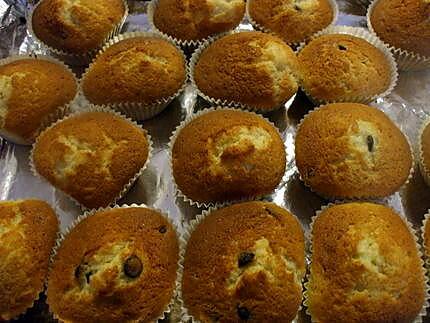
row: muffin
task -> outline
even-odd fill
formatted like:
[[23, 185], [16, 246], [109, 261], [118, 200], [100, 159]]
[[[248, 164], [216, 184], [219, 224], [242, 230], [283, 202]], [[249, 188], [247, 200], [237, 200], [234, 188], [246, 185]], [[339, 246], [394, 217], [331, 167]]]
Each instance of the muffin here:
[[271, 35], [260, 32], [241, 32], [225, 36], [217, 40], [202, 50], [201, 54], [196, 53], [193, 58], [195, 65], [191, 67], [192, 76], [198, 89], [211, 100], [221, 99], [227, 103], [234, 102], [264, 111], [269, 111], [279, 107], [287, 101], [298, 91], [298, 67], [297, 58], [291, 48], [280, 39]]
[[74, 227], [62, 242], [54, 259], [47, 286], [47, 302], [55, 317], [61, 321], [73, 322], [153, 322], [167, 311], [174, 294], [179, 251], [178, 240], [174, 228], [164, 216], [157, 211], [141, 207], [125, 207], [99, 211], [87, 217]]
[[334, 3], [329, 0], [303, 1], [305, 2], [290, 0], [249, 0], [247, 4], [248, 8], [248, 13], [254, 25], [267, 31], [273, 32], [290, 44], [298, 44], [308, 39], [314, 34], [330, 25], [335, 18], [335, 12]]
[[424, 126], [419, 136], [420, 163], [419, 164], [421, 173], [426, 183], [430, 186], [430, 126], [429, 128], [430, 123], [427, 121]]
[[219, 109], [213, 111], [207, 110], [179, 127], [171, 142], [171, 162], [174, 180], [181, 194], [192, 201], [200, 203], [220, 202], [264, 195], [273, 191], [280, 182], [285, 171], [286, 157], [283, 142], [276, 128], [264, 119], [256, 114], [242, 111], [225, 109]]
[[349, 203], [325, 208], [314, 221], [312, 233], [313, 237], [312, 246], [313, 251], [310, 275], [305, 303], [314, 322], [413, 322], [419, 314], [423, 306], [426, 293], [422, 261], [418, 252], [415, 238], [399, 215], [389, 208], [381, 205], [369, 203]]
[[127, 120], [110, 112], [95, 111], [76, 114], [64, 119], [46, 130], [38, 137], [32, 152], [32, 161], [35, 171], [56, 187], [60, 189], [86, 208], [95, 208], [107, 206], [119, 199], [131, 185], [146, 164], [150, 149], [150, 144], [146, 131]]
[[40, 129], [46, 123], [65, 112], [65, 106], [73, 100], [77, 93], [77, 81], [72, 72], [68, 70], [65, 66], [54, 61], [43, 58], [36, 59], [28, 57], [23, 57], [22, 59], [12, 60], [5, 60], [6, 64], [0, 64], [0, 135], [13, 142], [20, 144], [31, 144], [34, 140]]
[[244, 16], [245, 8], [245, 2], [242, 0], [191, 0], [187, 1], [177, 0], [158, 0], [153, 4], [152, 21], [155, 27], [163, 33], [168, 35], [179, 41], [192, 41], [201, 40], [213, 35], [229, 31], [238, 26]]
[[30, 308], [43, 290], [48, 273], [48, 269], [50, 254], [55, 242], [59, 224], [55, 213], [47, 203], [39, 200], [20, 200], [16, 201], [0, 201], [0, 208], [0, 290], [0, 321], [12, 319], [25, 312], [27, 308]]
[[50, 47], [59, 51], [76, 55], [82, 55], [97, 49], [101, 47], [105, 40], [109, 38], [113, 32], [119, 32], [122, 22], [125, 17], [127, 10], [124, 0], [82, 0], [78, 1], [52, 0], [43, 0], [35, 8], [32, 14], [31, 26], [34, 34], [39, 40]]
[[325, 197], [334, 198], [374, 198], [388, 196], [399, 190], [409, 177], [413, 163], [411, 149], [406, 138], [391, 120], [382, 112], [375, 108], [355, 103], [337, 103], [324, 106], [312, 112], [303, 119], [297, 132], [295, 146], [296, 164], [302, 179], [312, 190]]
[[231, 206], [211, 212], [199, 222], [189, 238], [184, 257], [184, 269], [182, 281], [182, 296], [187, 313], [200, 322], [291, 322], [296, 316], [302, 300], [302, 287], [301, 282], [305, 273], [304, 235], [300, 224], [296, 218], [287, 211], [272, 203], [262, 202], [249, 202]]
[[298, 53], [298, 61], [300, 66], [302, 79], [301, 87], [315, 102], [369, 102], [376, 96], [381, 94], [389, 89], [393, 72], [388, 58], [385, 53], [364, 39], [347, 34], [325, 34], [315, 38]]

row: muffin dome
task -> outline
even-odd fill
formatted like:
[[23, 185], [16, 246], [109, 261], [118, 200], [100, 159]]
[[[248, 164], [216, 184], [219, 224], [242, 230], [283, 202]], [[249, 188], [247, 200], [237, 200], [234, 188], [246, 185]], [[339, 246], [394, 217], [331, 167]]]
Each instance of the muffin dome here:
[[261, 117], [252, 113], [235, 110], [220, 109], [201, 114], [179, 129], [172, 148], [172, 159], [173, 177], [180, 191], [188, 198], [194, 201], [204, 203], [217, 202], [257, 196], [267, 194], [274, 190], [281, 180], [285, 170], [286, 156], [283, 143], [275, 127]]
[[368, 203], [349, 203], [324, 209], [314, 221], [312, 233], [312, 247], [313, 251], [309, 283], [307, 287], [307, 305], [313, 321], [318, 322], [414, 322], [424, 304], [425, 290], [424, 273], [414, 236], [400, 217], [389, 208], [381, 205]]
[[282, 105], [296, 93], [298, 88], [297, 78], [298, 66], [296, 57], [292, 49], [279, 38], [259, 32], [241, 32], [225, 36], [217, 40], [204, 50], [198, 58], [193, 75], [196, 85], [201, 92], [211, 98], [232, 101], [263, 110], [271, 110]]
[[191, 0], [187, 1], [177, 0], [157, 0], [155, 6], [153, 16], [153, 23], [159, 30], [168, 35], [179, 40], [200, 40], [219, 33], [226, 32], [236, 27], [241, 21], [244, 15], [245, 9], [245, 4], [243, 0]]
[[405, 136], [384, 113], [375, 108], [360, 104], [348, 103], [338, 103], [324, 106], [310, 113], [302, 122], [297, 132], [295, 150], [297, 167], [304, 182], [313, 190], [326, 197], [333, 198], [341, 198], [382, 197], [390, 195], [397, 191], [407, 180], [413, 163], [411, 149]]
[[17, 201], [0, 201], [0, 290], [0, 321], [12, 319], [25, 312], [27, 308], [32, 307], [34, 301], [38, 299], [39, 295], [43, 290], [48, 273], [48, 267], [51, 250], [54, 246], [58, 229], [58, 220], [50, 206], [45, 202], [37, 200], [21, 200]]
[[302, 290], [301, 281], [306, 271], [304, 255], [304, 238], [303, 231], [297, 219], [288, 212], [272, 203], [260, 202], [250, 202], [234, 205], [212, 212], [201, 221], [189, 237], [184, 258], [184, 271], [182, 281], [182, 297], [189, 314], [201, 322], [240, 322], [244, 321], [257, 322], [291, 322], [297, 314], [302, 298]]
[[430, 123], [427, 122], [427, 123], [420, 134], [419, 142], [420, 156], [420, 169], [423, 177], [427, 184], [428, 185], [430, 185]]
[[46, 60], [42, 59], [23, 58], [0, 66], [0, 135], [14, 142], [21, 144], [31, 144], [34, 140], [43, 123], [48, 117], [73, 100], [77, 92], [77, 82], [74, 75], [64, 65]]
[[97, 212], [84, 219], [67, 234], [57, 251], [50, 274], [47, 291], [47, 302], [51, 310], [61, 321], [74, 322], [152, 322], [163, 314], [174, 295], [179, 250], [177, 236], [171, 224], [157, 211], [139, 207], [130, 208], [118, 208]]

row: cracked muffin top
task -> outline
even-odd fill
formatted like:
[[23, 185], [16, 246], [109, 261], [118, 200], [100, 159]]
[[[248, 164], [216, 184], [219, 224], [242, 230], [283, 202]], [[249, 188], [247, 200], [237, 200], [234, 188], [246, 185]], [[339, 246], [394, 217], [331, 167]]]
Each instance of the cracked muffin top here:
[[298, 88], [298, 65], [296, 55], [287, 44], [277, 37], [259, 32], [241, 32], [225, 36], [210, 44], [201, 54], [196, 63], [193, 75], [197, 86], [204, 94], [212, 98], [236, 102], [263, 110], [271, 110], [282, 105], [296, 93]]
[[47, 290], [47, 302], [51, 310], [61, 321], [72, 322], [150, 322], [162, 315], [174, 294], [179, 250], [177, 236], [174, 228], [158, 211], [141, 207], [124, 207], [100, 211], [84, 219], [67, 234], [57, 251], [49, 278]]
[[390, 195], [397, 191], [407, 181], [413, 162], [410, 146], [405, 136], [389, 118], [382, 111], [369, 106], [353, 103], [338, 103], [324, 106], [312, 112], [304, 118], [297, 131], [295, 147], [296, 163], [302, 179], [314, 191], [325, 197], [334, 198], [347, 198], [382, 197]]
[[235, 28], [241, 21], [245, 12], [245, 2], [242, 0], [159, 0], [154, 10], [153, 19], [154, 25], [162, 32], [179, 40], [200, 40], [219, 33], [226, 32]]
[[38, 299], [39, 295], [43, 290], [48, 273], [48, 267], [51, 251], [55, 243], [59, 226], [57, 218], [53, 210], [46, 202], [38, 200], [19, 200], [15, 201], [0, 201], [0, 208], [0, 302], [0, 321], [12, 319], [25, 312], [26, 309], [32, 307], [34, 301]]
[[121, 22], [125, 14], [126, 10], [123, 0], [42, 0], [38, 6], [34, 10], [32, 18], [32, 29], [37, 38], [49, 46], [56, 49], [75, 54], [84, 54], [100, 47], [109, 35]]
[[182, 295], [185, 306], [193, 317], [202, 322], [291, 322], [297, 314], [302, 298], [302, 279], [305, 274], [304, 234], [300, 224], [296, 218], [287, 211], [272, 203], [255, 201], [234, 205], [211, 212], [200, 222], [192, 233], [187, 244], [184, 259], [184, 270], [182, 282]]
[[283, 142], [276, 128], [260, 116], [244, 111], [220, 109], [202, 114], [184, 126], [179, 132], [172, 148], [172, 163], [174, 180], [183, 194], [193, 201], [206, 203], [252, 197], [268, 194], [279, 184], [285, 171], [286, 157]]
[[125, 187], [141, 169], [145, 164], [148, 157], [149, 144], [146, 132], [122, 117], [106, 112], [85, 112], [66, 118], [44, 132], [38, 137], [33, 150], [33, 161], [36, 171], [53, 185], [60, 189], [86, 207], [91, 208], [103, 207], [113, 203]]
[[312, 232], [312, 248], [313, 252], [310, 273], [310, 280], [307, 289], [307, 305], [313, 321], [324, 322], [413, 322], [418, 315], [424, 303], [425, 286], [423, 269], [414, 236], [399, 215], [386, 206], [369, 203], [347, 203], [349, 204], [336, 205], [323, 210], [315, 220]]
[[317, 101], [326, 102], [355, 101], [366, 99], [382, 93], [388, 89], [391, 81], [391, 67], [383, 52], [365, 40], [361, 38], [345, 34], [329, 34], [317, 37], [305, 46], [298, 54], [298, 58], [302, 79], [302, 86], [307, 93]]

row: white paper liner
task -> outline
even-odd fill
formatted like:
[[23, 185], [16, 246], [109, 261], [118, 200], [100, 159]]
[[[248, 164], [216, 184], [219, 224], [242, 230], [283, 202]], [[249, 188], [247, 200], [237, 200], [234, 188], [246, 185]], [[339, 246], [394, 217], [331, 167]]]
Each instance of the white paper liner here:
[[[61, 66], [73, 76], [76, 86], [76, 92], [74, 98], [64, 105], [58, 107], [54, 112], [50, 113], [43, 118], [39, 127], [36, 131], [36, 134], [38, 134], [51, 124], [67, 115], [70, 111], [72, 106], [76, 101], [79, 95], [79, 83], [77, 78], [73, 71], [66, 65], [61, 61], [52, 57], [44, 55], [34, 55], [14, 55], [0, 60], [0, 66], [6, 65], [13, 62], [17, 61], [30, 59], [35, 60], [41, 60], [56, 64]], [[30, 141], [4, 129], [0, 129], [0, 136], [13, 143], [21, 145], [32, 145], [34, 141]]]
[[426, 250], [429, 249], [430, 251], [430, 245], [426, 245], [425, 242], [425, 232], [426, 226], [430, 223], [428, 223], [430, 216], [430, 210], [428, 210], [428, 211], [424, 216], [424, 217], [421, 228], [421, 237], [422, 241], [423, 253], [425, 261], [425, 265], [427, 269], [427, 274], [430, 275], [430, 254], [427, 254]]
[[421, 129], [419, 133], [418, 143], [419, 161], [419, 166], [421, 174], [425, 182], [429, 187], [430, 185], [430, 171], [426, 165], [425, 164], [424, 159], [424, 155], [422, 147], [422, 137], [423, 133], [426, 128], [426, 127], [430, 125], [430, 118], [429, 118], [422, 124]]
[[43, 1], [39, 1], [33, 8], [29, 14], [27, 22], [27, 29], [30, 36], [45, 48], [49, 51], [49, 53], [70, 65], [81, 66], [87, 65], [97, 53], [104, 43], [116, 35], [119, 34], [126, 19], [128, 15], [129, 8], [126, 0], [122, 0], [125, 9], [124, 14], [120, 22], [116, 25], [113, 28], [105, 38], [99, 47], [89, 51], [84, 54], [76, 54], [70, 53], [66, 51], [51, 47], [38, 38], [34, 32], [32, 25], [33, 14], [36, 9]]
[[[266, 27], [262, 25], [257, 23], [253, 18], [250, 12], [250, 8], [251, 2], [255, 1], [253, 0], [248, 0], [246, 3], [246, 16], [248, 20], [251, 24], [255, 30], [257, 30], [274, 35], [275, 36], [282, 38], [282, 36]], [[333, 26], [335, 25], [338, 17], [339, 11], [337, 3], [335, 0], [328, 0], [332, 8], [333, 12], [333, 19], [330, 24], [325, 27], [320, 30], [322, 30], [328, 27]], [[294, 48], [295, 48], [301, 44], [301, 42], [287, 42], [287, 44]], [[312, 37], [312, 34], [307, 37]], [[297, 26], [298, 29], [301, 26]], [[305, 42], [305, 39], [301, 40]]]
[[[109, 113], [122, 118], [127, 121], [132, 125], [140, 129], [145, 133], [148, 143], [148, 156], [144, 164], [141, 168], [129, 181], [112, 201], [109, 205], [112, 205], [116, 203], [122, 198], [123, 198], [135, 182], [143, 173], [152, 157], [153, 147], [152, 139], [147, 130], [144, 129], [141, 125], [119, 113], [108, 108], [94, 105], [89, 105], [85, 110], [77, 111], [54, 123], [44, 130], [43, 132], [47, 131], [54, 127], [59, 123], [65, 120], [78, 115], [83, 114], [90, 112], [102, 112]], [[34, 164], [33, 156], [36, 144], [38, 143], [39, 136], [36, 140], [32, 147], [29, 158], [29, 167], [33, 175], [52, 186], [57, 190], [68, 196], [75, 204], [83, 210], [89, 210], [89, 208], [85, 206], [67, 193], [63, 190], [57, 187], [52, 184], [46, 179], [38, 173]]]
[[[207, 209], [202, 211], [202, 213], [196, 215], [195, 219], [191, 220], [188, 225], [184, 227], [183, 233], [180, 238], [180, 242], [181, 246], [179, 269], [178, 276], [179, 280], [178, 291], [178, 300], [181, 306], [181, 322], [189, 322], [191, 319], [191, 322], [201, 322], [194, 318], [188, 311], [184, 303], [182, 295], [182, 281], [184, 270], [184, 264], [185, 254], [188, 242], [191, 236], [194, 231], [203, 220], [213, 212], [225, 207], [241, 203], [227, 203], [222, 206], [212, 206]], [[306, 235], [302, 225], [300, 221], [294, 213], [284, 207], [281, 207], [289, 213], [296, 219], [300, 226], [304, 235], [305, 249], [305, 271], [307, 266], [306, 263]], [[296, 319], [302, 309], [304, 296], [304, 281], [306, 277], [306, 273], [301, 279], [302, 295], [302, 300], [298, 309]], [[265, 200], [260, 201], [263, 202], [271, 203], [276, 205], [276, 203]]]
[[80, 85], [80, 93], [83, 101], [89, 104], [92, 104], [85, 96], [83, 89], [83, 81], [97, 60], [109, 47], [122, 41], [123, 40], [138, 37], [155, 37], [166, 41], [173, 45], [179, 52], [182, 56], [184, 61], [184, 68], [185, 74], [183, 83], [177, 92], [168, 97], [162, 98], [150, 104], [145, 104], [137, 102], [132, 102], [116, 103], [100, 105], [120, 112], [135, 120], [145, 120], [151, 118], [160, 113], [176, 98], [183, 92], [187, 84], [188, 78], [188, 67], [185, 54], [184, 54], [183, 50], [167, 37], [163, 35], [151, 32], [129, 32], [113, 37], [115, 38], [109, 40], [98, 53], [94, 59], [86, 69], [81, 78]]
[[[312, 102], [319, 105], [327, 103], [344, 102], [369, 103], [379, 98], [387, 97], [393, 90], [397, 84], [398, 79], [398, 75], [396, 62], [389, 48], [378, 38], [374, 35], [370, 33], [365, 29], [360, 27], [340, 26], [331, 26], [313, 35], [312, 39], [318, 38], [320, 36], [330, 34], [346, 34], [364, 39], [383, 53], [390, 67], [390, 84], [384, 92], [371, 96], [345, 96], [336, 100], [326, 100], [313, 97], [306, 89], [303, 85], [301, 87], [304, 92]], [[297, 54], [307, 45], [303, 41], [297, 49]]]
[[[181, 122], [173, 132], [168, 145], [170, 170], [175, 193], [175, 197], [179, 197], [192, 206], [196, 206], [199, 208], [206, 208], [214, 207], [219, 208], [233, 203], [237, 203], [254, 200], [260, 200], [283, 187], [291, 175], [288, 171], [288, 161], [287, 148], [277, 127], [269, 120], [251, 111], [244, 111], [239, 109], [228, 107], [221, 107], [212, 107], [198, 111]], [[238, 111], [252, 114], [261, 118], [274, 127], [283, 142], [286, 155], [286, 165], [283, 177], [282, 178], [276, 188], [270, 193], [261, 195], [244, 197], [239, 199], [214, 202], [201, 202], [195, 201], [187, 197], [179, 188], [173, 175], [173, 159], [172, 153], [175, 142], [182, 129], [192, 121], [205, 114], [212, 112], [218, 110], [223, 110]]]
[[[393, 54], [397, 63], [398, 69], [402, 71], [408, 71], [419, 70], [423, 69], [430, 68], [430, 57], [426, 57], [417, 53], [399, 48], [397, 48], [381, 40], [385, 45], [385, 46], [389, 48]], [[377, 0], [372, 0], [368, 8], [366, 16], [367, 20], [367, 25], [370, 31], [374, 36], [379, 38], [377, 34], [373, 28], [371, 22], [371, 13], [377, 2]]]
[[[180, 255], [182, 251], [181, 246], [181, 239], [178, 225], [173, 222], [168, 213], [157, 208], [152, 208], [144, 204], [134, 204], [126, 204], [120, 205], [116, 204], [110, 207], [104, 207], [86, 211], [80, 215], [66, 228], [65, 232], [59, 234], [51, 254], [49, 273], [51, 272], [54, 261], [55, 263], [55, 258], [62, 243], [77, 225], [87, 218], [95, 214], [95, 213], [108, 211], [113, 209], [136, 208], [143, 208], [155, 211], [161, 214], [172, 226], [175, 232], [177, 238], [179, 249], [176, 278], [175, 281], [174, 288], [170, 302], [166, 306], [162, 314], [151, 322], [157, 322], [166, 318], [171, 312], [174, 306], [180, 286], [181, 281], [179, 275], [179, 269], [181, 265]], [[54, 318], [62, 322], [59, 316], [52, 312], [51, 313], [54, 317]], [[49, 280], [49, 275], [47, 281]]]
[[424, 280], [424, 289], [425, 295], [423, 305], [417, 317], [414, 321], [414, 323], [422, 323], [426, 315], [427, 309], [430, 305], [429, 301], [430, 299], [430, 287], [427, 268], [426, 267], [423, 259], [423, 255], [416, 231], [406, 217], [386, 203], [369, 200], [353, 201], [355, 200], [337, 200], [321, 207], [311, 219], [308, 238], [309, 244], [309, 255], [308, 272], [306, 275], [306, 282], [304, 283], [303, 304], [306, 308], [306, 314], [310, 316], [312, 322], [320, 322], [313, 318], [310, 312], [308, 303], [309, 297], [308, 293], [311, 274], [313, 247], [313, 227], [316, 220], [322, 212], [334, 206], [355, 202], [364, 203], [366, 202], [385, 206], [391, 209], [403, 221], [415, 241], [417, 253], [420, 259], [420, 263]]

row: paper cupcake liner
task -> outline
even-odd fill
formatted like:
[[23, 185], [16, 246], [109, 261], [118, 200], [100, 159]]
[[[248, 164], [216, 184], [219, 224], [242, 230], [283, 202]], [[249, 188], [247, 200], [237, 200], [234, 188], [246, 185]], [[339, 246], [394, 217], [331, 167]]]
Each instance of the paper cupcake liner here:
[[[374, 35], [370, 33], [365, 29], [360, 27], [338, 26], [331, 26], [313, 35], [312, 39], [318, 38], [320, 36], [330, 34], [346, 34], [364, 39], [383, 53], [390, 66], [390, 83], [388, 87], [384, 92], [371, 96], [345, 96], [336, 100], [326, 100], [313, 97], [306, 89], [303, 85], [301, 87], [304, 92], [312, 102], [318, 105], [322, 104], [340, 102], [370, 103], [378, 98], [382, 98], [387, 96], [390, 94], [397, 84], [398, 79], [398, 75], [396, 62], [389, 48], [378, 38]], [[297, 54], [307, 45], [303, 41], [297, 49]]]
[[[417, 232], [416, 231], [405, 215], [386, 203], [369, 200], [362, 200], [361, 202], [367, 202], [382, 205], [390, 208], [394, 213], [400, 217], [414, 239], [418, 256], [420, 259], [420, 263], [424, 280], [424, 287], [425, 295], [423, 304], [420, 312], [414, 321], [414, 323], [422, 323], [426, 315], [427, 309], [430, 305], [430, 287], [427, 269], [424, 262], [422, 250], [418, 240]], [[303, 304], [306, 308], [306, 314], [310, 316], [312, 322], [320, 322], [312, 318], [313, 317], [309, 311], [309, 289], [313, 256], [313, 227], [316, 220], [320, 215], [325, 210], [336, 205], [346, 204], [352, 202], [358, 202], [353, 200], [337, 200], [321, 207], [311, 219], [310, 227], [308, 236], [309, 246], [309, 255], [308, 272], [306, 275], [306, 281], [304, 284], [304, 299]]]
[[79, 66], [83, 66], [88, 64], [96, 54], [103, 43], [104, 43], [116, 35], [119, 34], [126, 19], [128, 15], [128, 5], [126, 0], [122, 0], [125, 9], [124, 14], [120, 22], [116, 25], [113, 28], [105, 38], [98, 48], [91, 50], [84, 54], [74, 54], [66, 51], [51, 47], [38, 38], [34, 32], [32, 25], [33, 15], [34, 12], [38, 6], [43, 1], [39, 1], [33, 8], [29, 14], [27, 21], [27, 28], [29, 33], [31, 37], [44, 47], [49, 53], [70, 65]]
[[[251, 24], [255, 30], [261, 31], [281, 38], [283, 37], [270, 29], [262, 25], [257, 23], [253, 18], [250, 12], [250, 7], [251, 3], [255, 0], [248, 0], [246, 3], [246, 16], [248, 20]], [[333, 19], [331, 23], [325, 27], [320, 30], [323, 30], [328, 27], [334, 26], [337, 20], [339, 12], [338, 6], [336, 1], [334, 0], [328, 0], [332, 8], [333, 12]], [[287, 42], [287, 44], [293, 48], [297, 48], [301, 43], [302, 42]], [[312, 38], [312, 34], [307, 37]], [[317, 33], [318, 31], [314, 32]]]
[[430, 185], [430, 170], [426, 166], [424, 162], [424, 154], [422, 148], [422, 136], [425, 129], [430, 123], [430, 119], [427, 119], [422, 125], [419, 133], [418, 142], [419, 163], [419, 166], [421, 174], [425, 182], [429, 187]]
[[[90, 105], [86, 110], [79, 111], [72, 113], [65, 117], [60, 120], [58, 120], [43, 131], [44, 132], [49, 130], [54, 127], [61, 122], [70, 118], [78, 115], [83, 114], [90, 112], [102, 112], [109, 113], [122, 118], [127, 121], [132, 125], [140, 129], [145, 133], [148, 143], [148, 156], [144, 164], [141, 168], [129, 181], [112, 201], [109, 205], [112, 205], [116, 203], [122, 198], [123, 198], [136, 181], [141, 176], [148, 165], [152, 157], [153, 145], [151, 137], [147, 131], [143, 127], [132, 120], [117, 112], [104, 107], [94, 105]], [[85, 206], [63, 190], [59, 188], [52, 184], [40, 174], [38, 173], [34, 164], [33, 154], [34, 154], [35, 147], [40, 137], [40, 135], [36, 140], [32, 147], [29, 157], [29, 167], [33, 175], [38, 178], [52, 186], [57, 190], [61, 192], [66, 195], [70, 199], [79, 207], [83, 210], [89, 210], [89, 208]]]
[[[253, 112], [227, 107], [210, 107], [193, 114], [179, 124], [172, 134], [168, 146], [170, 170], [173, 185], [175, 193], [175, 199], [177, 196], [192, 206], [196, 206], [199, 208], [220, 208], [230, 204], [244, 202], [254, 200], [261, 200], [275, 192], [285, 185], [291, 175], [288, 171], [289, 161], [288, 159], [287, 148], [279, 130], [271, 121]], [[205, 114], [212, 112], [217, 110], [229, 110], [249, 113], [259, 117], [274, 127], [284, 144], [286, 155], [286, 165], [283, 177], [282, 178], [277, 186], [272, 192], [265, 194], [245, 197], [238, 199], [213, 202], [199, 202], [189, 198], [179, 188], [173, 175], [173, 158], [172, 153], [174, 144], [181, 130], [192, 121]]]
[[[157, 211], [171, 224], [176, 234], [177, 239], [179, 247], [179, 251], [176, 276], [173, 293], [170, 302], [166, 305], [165, 309], [162, 314], [151, 322], [157, 322], [166, 318], [171, 312], [174, 306], [178, 293], [180, 286], [181, 281], [178, 273], [181, 265], [180, 259], [181, 249], [181, 238], [179, 232], [179, 224], [174, 223], [167, 213], [157, 208], [151, 208], [144, 204], [134, 204], [129, 205], [128, 204], [118, 205], [116, 204], [110, 207], [104, 207], [87, 211], [77, 217], [66, 229], [64, 233], [59, 234], [54, 247], [51, 254], [50, 260], [50, 264], [49, 273], [51, 272], [53, 263], [55, 262], [55, 258], [64, 240], [77, 225], [87, 218], [95, 214], [95, 213], [107, 211], [114, 209], [135, 208], [143, 208]], [[51, 311], [54, 318], [62, 322], [60, 317]], [[49, 274], [48, 275], [48, 281], [49, 279]]]
[[129, 32], [127, 33], [121, 34], [108, 41], [98, 53], [94, 59], [86, 69], [81, 78], [80, 87], [80, 94], [84, 102], [91, 104], [91, 102], [86, 98], [82, 88], [83, 81], [99, 57], [101, 55], [111, 46], [127, 39], [138, 37], [155, 37], [166, 41], [172, 44], [180, 52], [183, 57], [185, 74], [183, 83], [176, 93], [172, 94], [171, 96], [162, 98], [150, 104], [146, 104], [137, 102], [130, 102], [106, 104], [100, 106], [109, 108], [118, 111], [135, 120], [142, 121], [151, 118], [160, 113], [176, 98], [183, 92], [187, 84], [188, 78], [188, 68], [185, 55], [182, 49], [179, 47], [166, 36], [151, 32]]
[[[398, 69], [402, 71], [408, 71], [419, 70], [423, 69], [430, 68], [430, 57], [426, 57], [417, 53], [399, 48], [397, 48], [381, 40], [384, 44], [392, 52], [397, 63]], [[367, 25], [371, 34], [380, 39], [375, 31], [372, 26], [371, 21], [371, 13], [376, 4], [378, 0], [372, 0], [368, 8], [366, 16], [367, 20]]]

